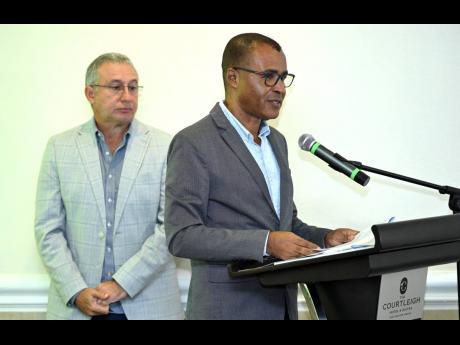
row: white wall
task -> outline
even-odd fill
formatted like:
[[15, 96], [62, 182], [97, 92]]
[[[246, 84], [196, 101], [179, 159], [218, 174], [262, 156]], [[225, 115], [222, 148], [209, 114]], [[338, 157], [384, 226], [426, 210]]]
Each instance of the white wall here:
[[[297, 139], [303, 132], [311, 133], [326, 146], [350, 159], [436, 183], [460, 187], [459, 95], [460, 65], [460, 25], [8, 25], [1, 25], [0, 84], [0, 153], [2, 160], [0, 175], [0, 276], [45, 274], [33, 240], [34, 199], [39, 164], [47, 140], [51, 135], [89, 120], [91, 112], [83, 93], [86, 66], [99, 54], [111, 51], [127, 54], [137, 67], [144, 89], [138, 114], [139, 119], [173, 134], [203, 117], [215, 103], [223, 98], [220, 64], [224, 46], [231, 37], [242, 32], [260, 32], [277, 40], [286, 52], [289, 71], [297, 75], [288, 93], [280, 119], [272, 124], [285, 134], [289, 142], [291, 166], [296, 190], [295, 198], [302, 219], [308, 223], [329, 227], [349, 226], [359, 229], [395, 216], [400, 220], [449, 214], [446, 197], [427, 189], [373, 175], [368, 186], [363, 188], [330, 169], [320, 160], [297, 149]], [[438, 269], [453, 272], [453, 265]]]

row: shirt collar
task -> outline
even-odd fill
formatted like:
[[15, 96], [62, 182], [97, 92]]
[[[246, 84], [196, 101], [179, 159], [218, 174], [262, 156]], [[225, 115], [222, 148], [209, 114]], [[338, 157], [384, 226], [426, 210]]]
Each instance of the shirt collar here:
[[[94, 133], [98, 139], [99, 135], [100, 134], [102, 138], [103, 137], [103, 133], [97, 128], [96, 122], [94, 116], [91, 122], [91, 133]], [[133, 123], [131, 123], [129, 127], [127, 132], [125, 134], [124, 138], [125, 140], [131, 136], [132, 136], [133, 128]]]
[[[224, 114], [229, 120], [233, 126], [238, 126], [239, 128], [244, 134], [249, 141], [253, 141], [253, 137], [252, 135], [244, 126], [230, 111], [225, 105], [223, 101], [219, 101], [219, 105], [224, 113]], [[261, 124], [259, 131], [259, 137], [267, 137], [270, 135], [271, 131], [269, 126], [266, 121], [262, 121]]]

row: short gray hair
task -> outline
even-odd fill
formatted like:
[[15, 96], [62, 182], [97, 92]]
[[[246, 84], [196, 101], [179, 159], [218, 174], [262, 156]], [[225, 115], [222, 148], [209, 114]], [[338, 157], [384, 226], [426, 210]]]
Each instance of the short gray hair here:
[[126, 56], [122, 54], [118, 53], [105, 53], [96, 58], [88, 67], [87, 69], [85, 81], [85, 86], [93, 85], [98, 83], [99, 79], [98, 70], [103, 63], [112, 63], [129, 64], [135, 69], [130, 59]]

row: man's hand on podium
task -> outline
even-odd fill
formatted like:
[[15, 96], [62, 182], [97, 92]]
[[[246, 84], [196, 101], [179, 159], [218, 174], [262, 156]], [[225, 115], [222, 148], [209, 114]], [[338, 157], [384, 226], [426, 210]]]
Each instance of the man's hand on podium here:
[[271, 231], [268, 238], [267, 249], [268, 253], [272, 256], [285, 260], [301, 257], [307, 256], [313, 254], [319, 247], [315, 244], [304, 239], [291, 232], [287, 231]]
[[332, 247], [346, 243], [352, 241], [359, 232], [355, 230], [347, 228], [339, 228], [337, 229], [329, 232], [325, 237], [325, 242], [326, 248]]

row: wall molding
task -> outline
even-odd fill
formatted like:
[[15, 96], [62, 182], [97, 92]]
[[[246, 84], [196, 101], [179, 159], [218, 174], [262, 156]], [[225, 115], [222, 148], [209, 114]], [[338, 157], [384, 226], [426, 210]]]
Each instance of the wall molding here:
[[[49, 277], [45, 274], [31, 274], [13, 275], [0, 275], [0, 313], [9, 312], [15, 313], [38, 312], [46, 312], [47, 294], [49, 283]], [[425, 306], [425, 310], [458, 310], [457, 297], [457, 279], [455, 271], [429, 270]], [[181, 295], [181, 301], [185, 309], [190, 278], [190, 270], [178, 268], [178, 278]], [[305, 312], [307, 308], [302, 296], [299, 294], [299, 312]]]
[[429, 269], [427, 281], [427, 288], [425, 302], [425, 310], [457, 310], [458, 306], [457, 272], [453, 270], [439, 271]]
[[16, 312], [20, 313], [29, 312], [46, 312], [47, 298], [49, 283], [49, 277], [45, 274], [33, 274], [13, 275], [0, 275], [0, 312]]

